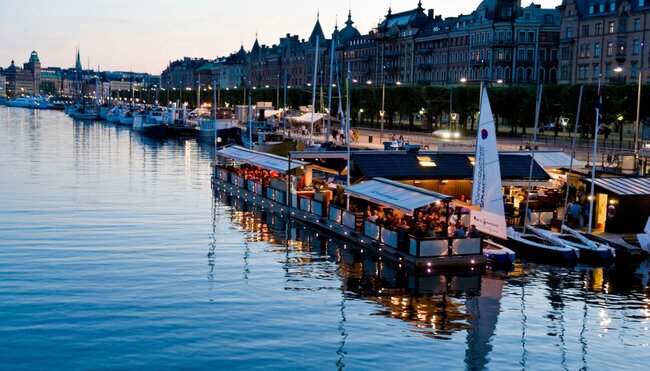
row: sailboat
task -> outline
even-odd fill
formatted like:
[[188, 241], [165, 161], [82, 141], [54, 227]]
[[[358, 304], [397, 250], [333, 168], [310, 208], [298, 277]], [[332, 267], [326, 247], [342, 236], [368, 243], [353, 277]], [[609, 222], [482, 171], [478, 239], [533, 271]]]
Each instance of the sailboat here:
[[[490, 104], [487, 94], [487, 90], [481, 88], [481, 104], [476, 142], [475, 160], [472, 191], [472, 204], [480, 207], [480, 210], [471, 210], [471, 221], [481, 233], [507, 240], [506, 225], [503, 198], [501, 192], [501, 181], [498, 154], [496, 144], [496, 131]], [[490, 238], [486, 238], [483, 242], [483, 250], [488, 262], [503, 267], [507, 267], [514, 263], [516, 256], [514, 251]]]
[[579, 255], [578, 250], [558, 244], [534, 234], [524, 233], [506, 225], [502, 191], [501, 175], [499, 159], [496, 143], [496, 132], [486, 87], [481, 87], [481, 100], [479, 121], [476, 144], [475, 160], [472, 191], [472, 204], [481, 209], [471, 211], [471, 220], [478, 230], [487, 235], [492, 236], [493, 240], [486, 239], [484, 250], [486, 254], [493, 254], [488, 259], [496, 260], [498, 256], [509, 255], [509, 249], [514, 250], [520, 257], [533, 258], [567, 264], [572, 264], [577, 262]]

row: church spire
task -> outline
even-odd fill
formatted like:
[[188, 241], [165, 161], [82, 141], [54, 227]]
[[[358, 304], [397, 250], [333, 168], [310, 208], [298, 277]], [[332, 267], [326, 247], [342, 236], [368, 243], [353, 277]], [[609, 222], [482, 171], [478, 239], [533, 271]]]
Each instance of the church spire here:
[[80, 60], [80, 56], [79, 47], [77, 46], [76, 54], [75, 69], [78, 71], [82, 71], [82, 65]]

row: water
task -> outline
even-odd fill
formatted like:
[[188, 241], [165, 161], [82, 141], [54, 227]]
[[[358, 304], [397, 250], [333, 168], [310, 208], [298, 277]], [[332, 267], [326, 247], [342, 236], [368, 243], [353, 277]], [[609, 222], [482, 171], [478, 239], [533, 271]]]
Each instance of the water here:
[[0, 107], [0, 369], [133, 369], [137, 368], [240, 369], [463, 369], [640, 369], [650, 362], [650, 293], [647, 262], [638, 267], [607, 270], [582, 267], [571, 269], [532, 264], [520, 265], [511, 273], [490, 272], [480, 275], [415, 277], [368, 254], [296, 223], [287, 225], [281, 218], [212, 190], [210, 183], [212, 149], [190, 140], [154, 141], [112, 124], [74, 122], [61, 112]]

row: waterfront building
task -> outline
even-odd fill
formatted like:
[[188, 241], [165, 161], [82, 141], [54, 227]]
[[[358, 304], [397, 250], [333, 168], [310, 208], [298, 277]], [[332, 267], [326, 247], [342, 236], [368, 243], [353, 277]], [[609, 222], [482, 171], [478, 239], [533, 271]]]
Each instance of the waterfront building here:
[[40, 93], [41, 71], [41, 64], [38, 55], [36, 51], [32, 51], [28, 62], [23, 64], [22, 68], [16, 66], [13, 60], [8, 68], [2, 71], [2, 73], [6, 80], [7, 95], [14, 97], [25, 95], [37, 95]]
[[[617, 83], [636, 83], [639, 71], [647, 67], [648, 51], [644, 51], [644, 41], [650, 38], [650, 0], [613, 0], [609, 1], [581, 0], [564, 0], [559, 8], [562, 14], [561, 36], [560, 41], [559, 82], [566, 84], [596, 83], [601, 74], [606, 82]], [[646, 82], [650, 81], [646, 75]]]
[[2, 71], [0, 68], [0, 97], [6, 97], [7, 93], [6, 88], [6, 77], [1, 74], [1, 70]]
[[195, 89], [198, 79], [199, 73], [196, 72], [198, 68], [209, 62], [209, 60], [202, 58], [196, 58], [184, 57], [183, 59], [170, 62], [168, 66], [161, 74], [162, 85], [164, 88], [175, 89], [182, 89], [191, 88]]
[[218, 59], [213, 62], [206, 63], [200, 69], [209, 68], [212, 76], [211, 80], [215, 83], [217, 88], [226, 88], [241, 85], [247, 76], [248, 56], [242, 45], [237, 53], [233, 53], [227, 57]]
[[314, 79], [314, 59], [317, 48], [318, 52], [317, 82], [320, 86], [329, 72], [329, 48], [332, 42], [325, 37], [318, 18], [308, 39], [300, 40], [298, 36], [288, 34], [280, 39], [280, 43], [270, 46], [260, 45], [257, 38], [249, 54], [249, 69], [247, 85], [258, 88], [283, 86], [285, 70], [286, 70], [288, 86], [303, 86], [311, 85]]

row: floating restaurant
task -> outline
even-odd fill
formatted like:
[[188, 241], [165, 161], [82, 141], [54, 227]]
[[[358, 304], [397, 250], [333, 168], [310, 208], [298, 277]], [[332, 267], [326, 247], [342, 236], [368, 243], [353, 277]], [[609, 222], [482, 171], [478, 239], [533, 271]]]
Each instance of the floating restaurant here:
[[379, 255], [410, 267], [429, 270], [448, 267], [481, 268], [485, 266], [481, 237], [470, 229], [466, 232], [469, 213], [468, 205], [451, 196], [380, 177], [374, 178], [345, 188], [341, 180], [331, 176], [327, 178], [314, 177], [314, 172], [321, 172], [305, 161], [258, 152], [236, 146], [218, 149], [215, 165], [214, 185], [234, 196], [240, 197], [304, 222], [362, 246], [375, 249]]

